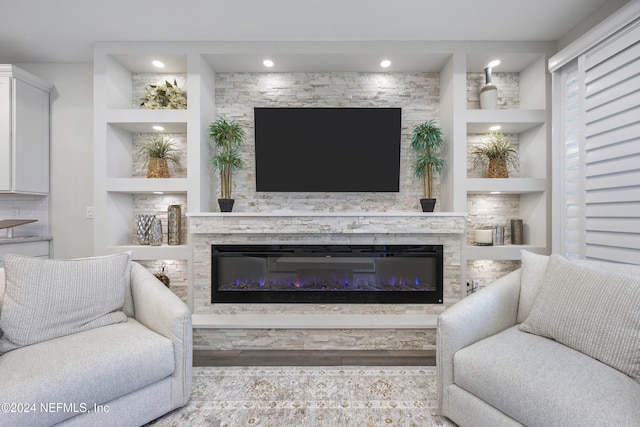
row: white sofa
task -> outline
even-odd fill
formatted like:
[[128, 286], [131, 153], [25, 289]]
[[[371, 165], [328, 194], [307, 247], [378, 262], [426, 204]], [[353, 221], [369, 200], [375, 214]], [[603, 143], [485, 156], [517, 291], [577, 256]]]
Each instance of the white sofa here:
[[[556, 260], [557, 256], [547, 257], [523, 251], [521, 268], [452, 306], [439, 317], [437, 331], [438, 394], [440, 413], [460, 426], [605, 426], [632, 427], [640, 424], [640, 266], [623, 265], [583, 261]], [[554, 263], [577, 269], [562, 273], [551, 268], [551, 257]], [[558, 313], [544, 311], [557, 302]]]
[[[130, 262], [130, 290], [126, 288], [124, 309], [125, 319], [113, 324], [97, 327], [9, 350], [0, 356], [0, 402], [3, 406], [0, 416], [0, 426], [47, 426], [57, 424], [68, 426], [140, 426], [176, 408], [183, 406], [189, 399], [191, 391], [192, 343], [191, 315], [186, 305], [141, 265]], [[0, 309], [7, 309], [7, 291], [4, 301], [5, 272], [0, 268]], [[48, 310], [47, 304], [43, 304], [42, 311]]]

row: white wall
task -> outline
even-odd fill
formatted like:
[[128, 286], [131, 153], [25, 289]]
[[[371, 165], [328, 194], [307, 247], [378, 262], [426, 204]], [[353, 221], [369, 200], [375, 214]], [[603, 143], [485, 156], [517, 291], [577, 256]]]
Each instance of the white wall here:
[[87, 206], [93, 206], [93, 73], [92, 64], [17, 64], [22, 68], [38, 76], [54, 85], [51, 97], [51, 164], [50, 229], [53, 240], [53, 257], [58, 258], [68, 258], [93, 256], [93, 229], [91, 220], [85, 217]]

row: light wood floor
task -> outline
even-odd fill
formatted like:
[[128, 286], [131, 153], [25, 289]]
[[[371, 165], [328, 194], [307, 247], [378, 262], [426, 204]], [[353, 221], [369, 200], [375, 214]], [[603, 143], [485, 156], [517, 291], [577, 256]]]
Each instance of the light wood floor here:
[[363, 351], [305, 350], [301, 351], [275, 350], [194, 350], [193, 355], [193, 366], [199, 367], [204, 366], [435, 366], [435, 351], [391, 351], [379, 350]]

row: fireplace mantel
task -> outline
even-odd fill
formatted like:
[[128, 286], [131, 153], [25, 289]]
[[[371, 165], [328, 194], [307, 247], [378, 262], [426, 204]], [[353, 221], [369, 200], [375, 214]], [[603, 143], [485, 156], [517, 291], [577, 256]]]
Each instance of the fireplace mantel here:
[[[402, 349], [435, 349], [435, 320], [442, 311], [461, 298], [460, 274], [461, 252], [465, 237], [466, 214], [446, 212], [425, 213], [419, 212], [364, 212], [281, 211], [274, 212], [188, 213], [188, 228], [193, 255], [193, 287], [190, 294], [194, 328], [194, 348], [203, 349], [267, 348], [302, 349], [322, 348], [327, 349], [379, 348]], [[423, 244], [444, 245], [444, 304], [259, 304], [211, 303], [211, 246], [215, 244], [290, 244]]]
[[328, 233], [337, 234], [463, 234], [465, 230], [465, 213], [382, 212], [247, 212], [213, 213], [189, 213], [189, 233], [194, 234], [292, 234]]

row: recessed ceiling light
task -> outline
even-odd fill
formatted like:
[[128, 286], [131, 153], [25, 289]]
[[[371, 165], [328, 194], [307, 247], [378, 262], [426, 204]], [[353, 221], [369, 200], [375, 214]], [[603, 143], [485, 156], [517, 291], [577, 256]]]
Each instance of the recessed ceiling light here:
[[501, 192], [499, 191], [491, 191], [490, 194], [494, 195], [501, 194]]
[[498, 59], [494, 60], [490, 61], [487, 66], [489, 68], [491, 68], [495, 67], [501, 63], [502, 62]]
[[270, 67], [269, 68], [274, 66], [274, 62], [271, 60], [267, 59], [263, 61], [263, 65], [266, 67]]
[[383, 60], [382, 62], [381, 60], [380, 66], [384, 68], [388, 68], [391, 64], [391, 61], [389, 60]]
[[501, 126], [499, 125], [494, 125], [489, 128], [489, 131], [497, 131], [501, 129]]
[[163, 195], [165, 193], [161, 191], [154, 191], [153, 194], [159, 195]]
[[158, 60], [153, 60], [151, 64], [158, 68], [164, 68], [165, 66], [166, 65], [162, 62]]
[[157, 131], [163, 131], [164, 129], [163, 127], [158, 125], [156, 125], [152, 126], [153, 129]]

